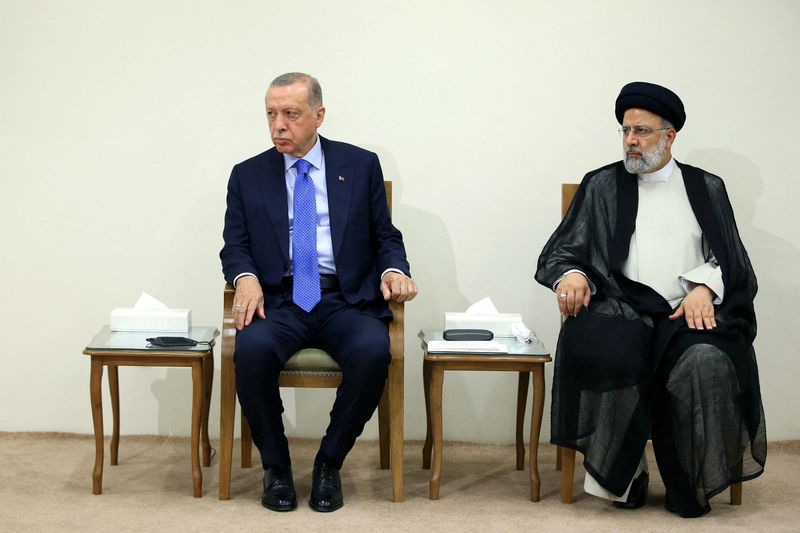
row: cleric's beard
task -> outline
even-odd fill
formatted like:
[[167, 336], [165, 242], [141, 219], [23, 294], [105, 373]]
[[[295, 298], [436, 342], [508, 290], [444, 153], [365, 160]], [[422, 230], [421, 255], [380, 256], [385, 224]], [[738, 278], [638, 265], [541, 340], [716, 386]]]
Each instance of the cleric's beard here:
[[[667, 152], [667, 136], [663, 134], [657, 145], [648, 152], [644, 152], [639, 148], [632, 147], [627, 149], [623, 147], [624, 164], [625, 168], [629, 173], [636, 174], [643, 174], [655, 171], [664, 158]], [[633, 158], [628, 155], [628, 152], [635, 152], [641, 155], [639, 157]]]

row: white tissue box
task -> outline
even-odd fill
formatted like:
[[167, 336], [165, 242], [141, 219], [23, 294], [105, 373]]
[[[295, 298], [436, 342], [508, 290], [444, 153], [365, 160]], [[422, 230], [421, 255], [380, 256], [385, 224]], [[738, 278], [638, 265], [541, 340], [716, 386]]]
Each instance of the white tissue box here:
[[491, 331], [496, 336], [511, 337], [515, 336], [511, 331], [512, 324], [519, 323], [523, 321], [520, 313], [476, 314], [471, 314], [460, 312], [445, 312], [445, 329], [483, 329]]
[[110, 331], [147, 331], [177, 333], [188, 333], [191, 327], [191, 313], [190, 309], [145, 310], [130, 308], [116, 308], [111, 311], [110, 326]]

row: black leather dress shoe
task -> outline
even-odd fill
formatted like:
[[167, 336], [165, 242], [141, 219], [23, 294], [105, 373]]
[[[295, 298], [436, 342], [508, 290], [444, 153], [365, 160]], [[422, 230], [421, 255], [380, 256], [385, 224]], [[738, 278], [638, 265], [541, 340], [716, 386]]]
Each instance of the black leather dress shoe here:
[[678, 513], [677, 509], [672, 502], [669, 493], [666, 493], [665, 498], [665, 507], [668, 512], [677, 514]]
[[707, 504], [701, 508], [698, 503], [689, 507], [691, 508], [682, 511], [677, 508], [667, 492], [665, 498], [665, 509], [671, 513], [677, 514], [684, 518], [696, 518], [704, 515], [710, 512], [710, 506]]
[[616, 507], [628, 509], [635, 509], [644, 507], [648, 491], [649, 475], [647, 472], [642, 472], [639, 476], [634, 479], [631, 485], [627, 499], [623, 502], [613, 502]]
[[265, 474], [264, 479], [264, 487], [261, 500], [263, 506], [274, 511], [292, 511], [297, 505], [296, 494], [293, 482], [291, 466], [271, 466]]
[[313, 470], [312, 485], [311, 496], [309, 502], [310, 507], [316, 511], [321, 512], [331, 512], [337, 510], [343, 506], [343, 500], [339, 470], [324, 463], [315, 466]]

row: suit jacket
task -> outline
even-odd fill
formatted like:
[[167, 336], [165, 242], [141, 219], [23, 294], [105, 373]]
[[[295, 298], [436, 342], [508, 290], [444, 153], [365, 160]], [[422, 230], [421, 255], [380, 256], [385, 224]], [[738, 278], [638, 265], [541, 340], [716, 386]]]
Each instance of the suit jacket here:
[[[379, 160], [376, 154], [349, 144], [328, 140], [320, 136], [325, 163], [333, 253], [341, 290], [347, 302], [379, 318], [387, 318], [391, 316], [379, 290], [380, 274], [388, 268], [396, 268], [410, 275], [401, 233], [391, 224]], [[234, 166], [228, 183], [227, 204], [223, 234], [224, 244], [220, 254], [225, 279], [230, 283], [242, 272], [251, 272], [257, 276], [263, 289], [267, 308], [276, 306], [292, 296], [281, 286], [281, 280], [290, 270], [288, 205], [283, 154], [273, 148]]]

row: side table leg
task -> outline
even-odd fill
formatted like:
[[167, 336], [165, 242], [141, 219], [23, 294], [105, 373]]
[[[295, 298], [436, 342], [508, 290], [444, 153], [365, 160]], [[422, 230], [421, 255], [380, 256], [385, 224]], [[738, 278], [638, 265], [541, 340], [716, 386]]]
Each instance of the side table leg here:
[[430, 393], [431, 372], [430, 369], [431, 364], [427, 360], [423, 360], [423, 383], [425, 403], [426, 421], [426, 436], [422, 456], [422, 469], [430, 469], [431, 464], [432, 435], [431, 430], [431, 416]]
[[540, 434], [543, 412], [545, 389], [544, 372], [544, 363], [538, 363], [533, 370], [534, 389], [533, 393], [531, 423], [530, 446], [531, 447], [530, 456], [531, 501], [536, 502], [540, 500], [540, 478], [538, 470], [538, 451]]
[[200, 467], [200, 436], [201, 416], [203, 400], [203, 362], [199, 359], [195, 359], [192, 363], [192, 380], [193, 386], [192, 409], [191, 434], [191, 456], [192, 474], [193, 496], [197, 498], [202, 496], [202, 471]]
[[108, 364], [108, 374], [109, 388], [111, 399], [113, 427], [110, 449], [110, 465], [118, 465], [118, 453], [120, 433], [120, 413], [119, 394], [118, 367], [114, 364]]
[[101, 360], [92, 356], [91, 362], [90, 385], [90, 396], [95, 437], [95, 448], [96, 450], [95, 463], [92, 475], [93, 487], [93, 494], [98, 495], [102, 493], [102, 484], [104, 453], [103, 416], [102, 409], [102, 398], [101, 394], [103, 367]]
[[212, 390], [213, 384], [213, 373], [214, 369], [213, 352], [208, 356], [203, 358], [203, 399], [201, 425], [202, 451], [203, 452], [202, 463], [205, 467], [210, 466], [211, 460], [211, 448], [208, 425]]
[[442, 464], [442, 441], [443, 437], [442, 426], [442, 394], [444, 370], [442, 366], [433, 363], [431, 370], [430, 383], [431, 407], [431, 418], [433, 449], [433, 463], [430, 484], [430, 500], [439, 500], [440, 477]]
[[523, 371], [519, 373], [517, 404], [516, 433], [516, 469], [519, 471], [524, 470], [524, 465], [525, 449], [523, 435], [523, 428], [526, 409], [528, 390], [530, 378], [529, 372]]

